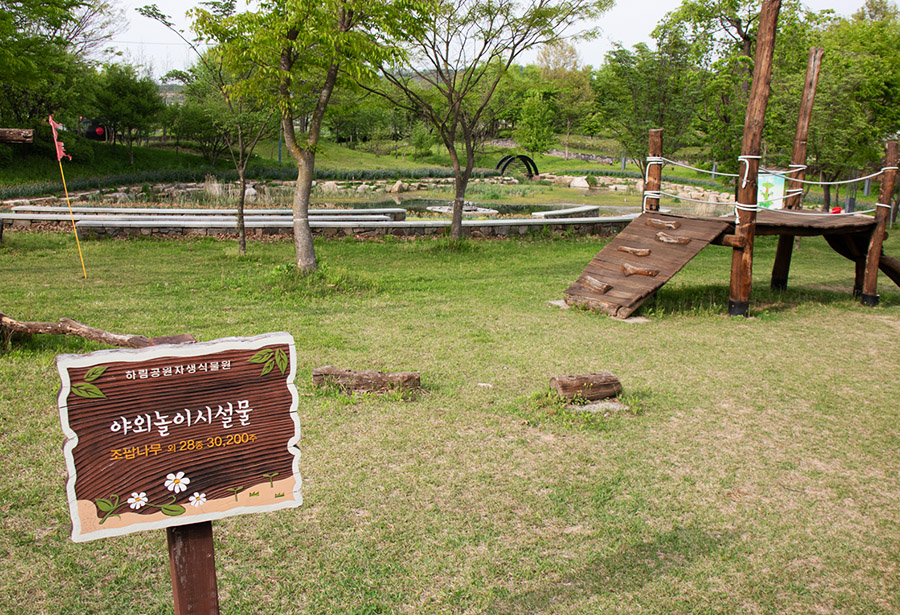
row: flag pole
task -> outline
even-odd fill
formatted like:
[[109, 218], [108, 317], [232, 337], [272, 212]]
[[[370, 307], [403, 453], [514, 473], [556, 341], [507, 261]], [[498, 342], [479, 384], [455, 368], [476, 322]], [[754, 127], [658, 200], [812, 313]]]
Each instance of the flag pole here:
[[48, 119], [52, 132], [63, 185], [67, 204], [78, 251], [81, 263], [84, 279], [87, 279], [86, 271], [82, 252], [67, 187], [61, 161], [64, 156], [71, 160], [71, 156], [64, 151], [63, 143], [58, 140], [57, 128], [62, 126], [57, 124], [56, 125], [51, 114]]
[[82, 252], [72, 209], [62, 166], [60, 157], [58, 161], [59, 166], [68, 208], [74, 234], [83, 272], [83, 276], [86, 281], [87, 278], [86, 271]]

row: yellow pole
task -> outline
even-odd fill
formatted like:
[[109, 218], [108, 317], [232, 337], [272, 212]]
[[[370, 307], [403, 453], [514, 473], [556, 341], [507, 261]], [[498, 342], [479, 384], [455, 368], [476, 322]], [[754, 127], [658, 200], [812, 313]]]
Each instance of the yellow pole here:
[[63, 168], [61, 162], [61, 157], [58, 160], [67, 203], [70, 215], [70, 217], [82, 267], [84, 279], [87, 280], [86, 270], [75, 223], [69, 196], [64, 175]]

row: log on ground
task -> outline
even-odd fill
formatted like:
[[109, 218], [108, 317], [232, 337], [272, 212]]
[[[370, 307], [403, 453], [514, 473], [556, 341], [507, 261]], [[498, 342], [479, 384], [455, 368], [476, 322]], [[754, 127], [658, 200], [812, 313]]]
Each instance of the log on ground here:
[[319, 387], [336, 386], [344, 390], [356, 392], [371, 392], [389, 390], [415, 390], [420, 388], [420, 377], [419, 372], [393, 372], [387, 373], [374, 370], [354, 370], [340, 369], [328, 366], [313, 369], [312, 376], [313, 384]]
[[124, 334], [115, 333], [92, 327], [68, 318], [63, 318], [56, 323], [19, 321], [0, 313], [0, 330], [8, 339], [16, 335], [52, 334], [65, 335], [71, 335], [117, 347], [140, 348], [167, 343], [185, 343], [197, 341], [191, 336], [186, 334], [182, 335], [151, 338], [142, 335]]
[[571, 399], [577, 398], [592, 401], [618, 396], [622, 391], [622, 385], [616, 376], [609, 371], [577, 375], [554, 376], [550, 381], [550, 385], [562, 398]]

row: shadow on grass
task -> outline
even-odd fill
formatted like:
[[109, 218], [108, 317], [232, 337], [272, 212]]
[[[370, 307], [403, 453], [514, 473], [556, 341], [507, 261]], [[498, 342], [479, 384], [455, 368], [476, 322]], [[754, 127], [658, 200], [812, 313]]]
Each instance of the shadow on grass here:
[[[637, 315], [650, 317], [672, 315], [722, 315], [727, 313], [729, 302], [729, 288], [727, 284], [675, 287], [663, 287], [638, 310]], [[751, 294], [750, 314], [762, 311], [773, 313], [788, 312], [805, 305], [836, 306], [848, 306], [858, 303], [858, 299], [854, 297], [850, 285], [845, 291], [805, 286], [796, 286], [785, 291], [774, 291], [767, 287], [754, 287]], [[889, 292], [882, 295], [882, 305], [891, 306], [898, 304], [896, 293]]]
[[677, 527], [670, 530], [656, 533], [646, 541], [625, 543], [609, 554], [595, 555], [582, 567], [562, 576], [560, 582], [547, 587], [522, 593], [494, 605], [491, 611], [498, 613], [543, 612], [555, 605], [578, 602], [592, 596], [612, 596], [639, 591], [644, 585], [664, 577], [677, 579], [691, 575], [689, 570], [698, 561], [729, 550], [735, 539], [728, 534], [718, 535], [699, 527]]

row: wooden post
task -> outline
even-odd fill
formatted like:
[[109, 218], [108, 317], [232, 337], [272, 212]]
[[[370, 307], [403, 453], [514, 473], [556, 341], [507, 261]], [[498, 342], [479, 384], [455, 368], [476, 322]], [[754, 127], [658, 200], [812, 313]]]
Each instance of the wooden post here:
[[212, 522], [207, 522], [167, 528], [168, 545], [175, 611], [175, 615], [215, 615], [219, 614]]
[[891, 141], [887, 143], [885, 168], [882, 174], [880, 192], [875, 214], [876, 226], [872, 234], [867, 255], [861, 300], [864, 305], [873, 306], [878, 304], [879, 298], [877, 291], [877, 277], [886, 227], [890, 212], [891, 199], [897, 174], [898, 156], [898, 145], [896, 141]]
[[770, 91], [775, 35], [781, 0], [764, 0], [760, 12], [754, 72], [749, 101], [745, 119], [741, 160], [737, 182], [737, 218], [735, 234], [742, 246], [733, 248], [731, 273], [730, 296], [728, 312], [730, 316], [748, 316], [752, 279], [752, 263], [757, 211], [757, 179], [764, 118]]
[[[645, 186], [645, 192], [658, 194], [661, 189], [661, 184], [662, 164], [651, 164], [647, 162], [647, 174]], [[651, 129], [649, 131], [648, 158], [657, 158], [662, 157], [662, 141], [663, 129]], [[648, 211], [658, 211], [660, 200], [658, 196], [650, 197], [646, 197], [646, 205], [645, 209]]]
[[[799, 181], [804, 179], [807, 150], [807, 139], [811, 115], [815, 97], [822, 58], [824, 54], [824, 49], [812, 47], [809, 51], [805, 82], [792, 151], [791, 166], [793, 171], [789, 177], [787, 188], [788, 194], [802, 189], [803, 184]], [[786, 290], [794, 240], [794, 235], [779, 235], [777, 250], [771, 278], [771, 289], [776, 290]], [[801, 205], [801, 193], [789, 195], [784, 201], [784, 209], [799, 210]]]

